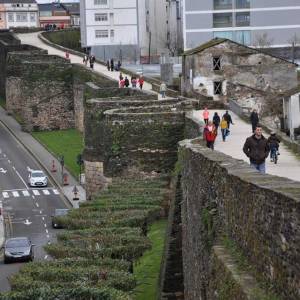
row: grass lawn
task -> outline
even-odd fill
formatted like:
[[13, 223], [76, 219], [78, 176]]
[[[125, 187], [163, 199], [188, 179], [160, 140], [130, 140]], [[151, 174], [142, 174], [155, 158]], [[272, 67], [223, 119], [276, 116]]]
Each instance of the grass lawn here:
[[32, 135], [52, 153], [57, 157], [64, 155], [65, 165], [68, 169], [73, 175], [78, 177], [79, 173], [79, 167], [77, 164], [77, 155], [83, 152], [83, 139], [82, 134], [78, 131], [74, 129], [70, 129], [68, 130], [62, 130], [42, 132], [33, 132]]
[[167, 220], [161, 220], [151, 225], [148, 235], [152, 243], [152, 249], [146, 252], [134, 266], [134, 274], [137, 278], [138, 284], [134, 294], [134, 300], [155, 300], [157, 297], [158, 281], [160, 270], [162, 256], [164, 245], [165, 233], [167, 224]]

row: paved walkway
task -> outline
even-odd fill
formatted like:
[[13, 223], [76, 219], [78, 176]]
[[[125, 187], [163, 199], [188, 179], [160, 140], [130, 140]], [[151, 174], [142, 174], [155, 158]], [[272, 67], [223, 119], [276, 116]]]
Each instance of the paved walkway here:
[[[49, 54], [53, 55], [57, 55], [63, 57], [65, 57], [65, 52], [61, 50], [52, 47], [42, 42], [38, 37], [38, 33], [31, 33], [27, 34], [18, 34], [18, 36], [23, 44], [27, 44], [31, 45], [47, 50]], [[113, 71], [115, 72], [108, 71], [106, 67], [101, 64], [95, 62], [94, 66], [94, 70], [107, 76], [118, 81], [120, 72], [119, 72]], [[76, 63], [83, 64], [82, 57], [76, 55], [70, 54], [69, 58], [70, 58], [71, 63]], [[152, 86], [149, 82], [145, 82], [143, 86], [143, 89], [148, 91], [152, 91]], [[129, 74], [128, 77], [130, 78]]]
[[[245, 155], [242, 150], [246, 138], [252, 134], [251, 124], [245, 122], [232, 112], [230, 112], [234, 123], [230, 128], [230, 134], [225, 142], [222, 141], [221, 133], [220, 130], [217, 139], [215, 143], [215, 149], [226, 154], [231, 156], [237, 159], [241, 159], [249, 163], [248, 159]], [[266, 172], [270, 174], [288, 178], [296, 181], [300, 181], [300, 159], [286, 146], [281, 143], [280, 146], [280, 154], [278, 164], [271, 163], [269, 158], [267, 159], [266, 168]], [[194, 111], [194, 117], [195, 117], [203, 122], [202, 111]], [[210, 110], [210, 118], [211, 120], [215, 111], [221, 116], [226, 112], [222, 110]], [[269, 136], [268, 134], [264, 133], [265, 138]]]

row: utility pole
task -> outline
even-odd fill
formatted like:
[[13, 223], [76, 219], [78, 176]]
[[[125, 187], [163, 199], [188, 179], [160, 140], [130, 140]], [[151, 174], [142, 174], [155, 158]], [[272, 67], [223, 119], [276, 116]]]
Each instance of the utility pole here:
[[148, 62], [150, 65], [151, 59], [151, 31], [149, 31], [149, 42], [148, 57]]

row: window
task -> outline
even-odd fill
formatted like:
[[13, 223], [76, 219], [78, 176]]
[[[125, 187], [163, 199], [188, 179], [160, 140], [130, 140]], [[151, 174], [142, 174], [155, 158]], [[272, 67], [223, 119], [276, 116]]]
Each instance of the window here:
[[232, 27], [232, 13], [215, 13], [217, 14], [213, 14], [213, 27], [216, 28], [228, 27]]
[[114, 38], [114, 30], [110, 30], [110, 37], [113, 38]]
[[236, 7], [237, 9], [246, 8], [250, 8], [250, 0], [236, 0]]
[[107, 5], [108, 4], [108, 0], [94, 0], [94, 5]]
[[214, 0], [214, 8], [215, 10], [222, 9], [232, 9], [232, 0]]
[[221, 70], [221, 57], [213, 57], [213, 70], [218, 71], [216, 70]]
[[16, 16], [16, 21], [19, 22], [27, 22], [28, 18], [27, 20], [27, 13], [17, 13]]
[[108, 38], [108, 30], [96, 30], [95, 33], [95, 37], [98, 38]]
[[99, 13], [95, 14], [95, 21], [98, 21], [103, 22], [108, 21], [108, 15], [105, 13]]
[[14, 22], [14, 14], [12, 13], [8, 13], [8, 21], [10, 22]]
[[235, 38], [234, 40], [239, 43], [242, 44], [246, 45], [250, 45], [251, 43], [251, 32], [249, 31], [236, 31], [235, 34]]
[[221, 81], [217, 81], [215, 82], [214, 83], [214, 94], [217, 95], [222, 95], [222, 83]]
[[36, 21], [36, 17], [35, 13], [30, 13], [30, 20], [31, 22], [35, 22]]
[[239, 27], [246, 26], [250, 26], [250, 12], [239, 12], [237, 13], [236, 14], [236, 26]]

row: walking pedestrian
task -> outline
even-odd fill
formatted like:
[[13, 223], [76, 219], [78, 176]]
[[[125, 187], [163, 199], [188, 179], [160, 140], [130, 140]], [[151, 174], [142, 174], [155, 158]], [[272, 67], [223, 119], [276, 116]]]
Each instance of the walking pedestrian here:
[[136, 77], [134, 76], [131, 77], [131, 82], [132, 88], [136, 88], [137, 82]]
[[253, 109], [253, 110], [250, 116], [250, 119], [252, 127], [252, 131], [254, 134], [257, 125], [259, 122], [259, 117], [256, 109]]
[[88, 56], [86, 55], [84, 55], [83, 60], [84, 65], [87, 66], [88, 60]]
[[90, 67], [92, 70], [94, 68], [95, 58], [94, 54], [93, 56], [92, 54], [89, 59]]
[[232, 118], [227, 109], [225, 113], [223, 116], [227, 122], [228, 126], [228, 131], [230, 128], [230, 124], [234, 125], [233, 120], [232, 122]]
[[207, 108], [205, 106], [205, 108], [202, 115], [203, 115], [203, 118], [206, 125], [208, 124], [209, 116], [209, 112]]
[[69, 60], [69, 57], [70, 55], [68, 51], [66, 51], [65, 56], [65, 58]]
[[125, 80], [123, 77], [120, 81], [120, 88], [124, 88], [125, 86]]
[[106, 63], [107, 69], [109, 72], [110, 70], [110, 63], [108, 59]]
[[213, 118], [213, 124], [215, 125], [216, 131], [217, 133], [218, 129], [218, 128], [220, 124], [220, 120], [221, 122], [220, 117], [217, 112], [215, 112]]
[[262, 135], [262, 130], [261, 126], [257, 123], [256, 128], [254, 134], [246, 139], [246, 141], [243, 147], [243, 151], [250, 160], [250, 165], [261, 173], [264, 174], [266, 171], [265, 165], [265, 161], [269, 154], [270, 150], [269, 144], [267, 139]]
[[162, 98], [165, 98], [165, 94], [166, 94], [167, 87], [165, 82], [162, 82], [160, 86], [160, 91]]
[[130, 84], [128, 79], [126, 75], [125, 77], [124, 84], [126, 87], [127, 88], [128, 88]]
[[121, 65], [120, 59], [117, 64], [117, 66], [116, 71], [120, 71]]
[[113, 57], [110, 62], [110, 65], [111, 71], [114, 71], [114, 62]]
[[144, 79], [142, 75], [138, 78], [140, 79], [138, 81], [140, 89], [142, 90], [143, 89]]
[[217, 135], [215, 126], [214, 125], [212, 122], [213, 121], [208, 121], [208, 124], [205, 126], [203, 134], [206, 142], [207, 147], [213, 150], [214, 150], [214, 143]]
[[268, 140], [267, 139], [270, 149], [270, 159], [272, 163], [274, 160], [275, 154], [280, 155], [279, 150], [280, 139], [276, 134], [275, 132], [271, 132], [269, 137]]
[[223, 116], [221, 123], [220, 121], [220, 125], [222, 136], [223, 141], [224, 143], [228, 134], [228, 124], [224, 117]]

